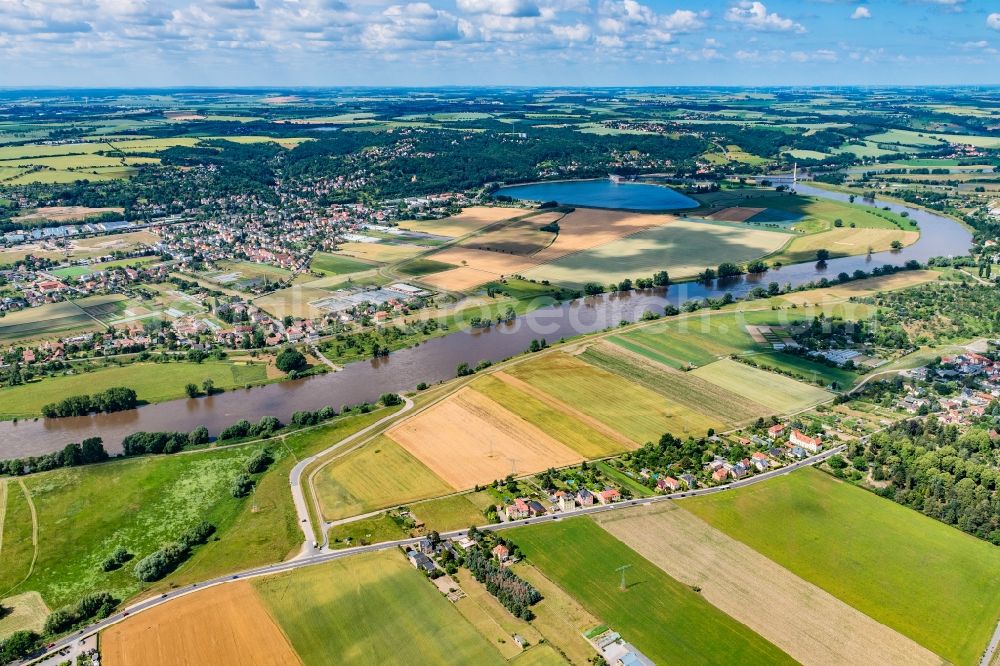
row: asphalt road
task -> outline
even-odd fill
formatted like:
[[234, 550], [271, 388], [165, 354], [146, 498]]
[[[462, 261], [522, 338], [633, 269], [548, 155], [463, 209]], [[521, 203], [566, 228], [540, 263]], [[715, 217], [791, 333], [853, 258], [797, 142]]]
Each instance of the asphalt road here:
[[[49, 655], [129, 617], [198, 590], [243, 579], [275, 574], [324, 563], [365, 553], [381, 551], [417, 543], [421, 537], [385, 542], [335, 551], [315, 549], [311, 547], [311, 537], [307, 536], [307, 547], [296, 559], [259, 567], [189, 585], [136, 603], [108, 617], [54, 643], [41, 654], [20, 663], [28, 663]], [[823, 461], [846, 449], [843, 445], [783, 467], [723, 485], [689, 491], [623, 501], [606, 505], [599, 505], [505, 523], [484, 525], [480, 528], [497, 531], [584, 515], [589, 515], [690, 497], [715, 494], [765, 481]], [[298, 487], [302, 471], [311, 459], [304, 459], [293, 470], [293, 489]], [[342, 440], [332, 448], [336, 448], [364, 434], [381, 423], [380, 421], [348, 439]], [[467, 529], [441, 533], [442, 538], [463, 537]], [[300, 499], [305, 507], [299, 486], [299, 498], [295, 502], [298, 511]], [[386, 418], [395, 418], [398, 413]], [[409, 402], [407, 409], [413, 406]]]

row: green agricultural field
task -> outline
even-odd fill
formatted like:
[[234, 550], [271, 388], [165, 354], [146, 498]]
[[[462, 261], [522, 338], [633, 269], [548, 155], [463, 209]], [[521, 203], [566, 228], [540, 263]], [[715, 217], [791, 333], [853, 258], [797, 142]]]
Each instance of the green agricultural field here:
[[774, 369], [784, 373], [789, 373], [805, 381], [813, 383], [821, 382], [825, 385], [835, 384], [842, 388], [850, 387], [859, 377], [859, 373], [837, 367], [831, 367], [810, 359], [780, 352], [774, 351], [750, 355], [746, 357], [764, 369]]
[[1000, 549], [928, 517], [810, 468], [731, 492], [684, 500], [680, 506], [873, 618], [907, 636], [955, 664], [976, 664], [1000, 617]]
[[338, 662], [363, 665], [412, 664], [416, 654], [422, 663], [505, 664], [499, 653], [461, 615], [447, 599], [396, 551], [364, 555], [254, 581], [255, 586], [269, 610], [306, 666], [329, 664], [333, 654]]
[[396, 268], [396, 271], [407, 276], [418, 277], [451, 269], [456, 267], [455, 265], [431, 259], [425, 259], [421, 258], [405, 262]]
[[326, 520], [336, 520], [418, 500], [451, 493], [453, 489], [410, 454], [389, 438], [381, 436], [371, 442], [327, 464], [318, 470], [315, 477], [315, 488], [323, 516]]
[[944, 143], [970, 145], [982, 148], [994, 149], [1000, 146], [1000, 140], [995, 137], [980, 135], [931, 133], [927, 132], [917, 132], [910, 130], [893, 129], [880, 134], [868, 136], [868, 140], [880, 143], [892, 143], [907, 146], [923, 147], [944, 145]]
[[776, 373], [762, 370], [734, 360], [724, 359], [691, 371], [692, 375], [743, 396], [752, 396], [755, 401], [778, 413], [790, 413], [802, 410], [832, 398], [831, 394], [819, 388]]
[[[867, 306], [849, 303], [817, 307], [785, 309], [778, 311], [701, 312], [692, 316], [680, 317], [610, 337], [609, 341], [635, 353], [675, 368], [706, 365], [729, 355], [754, 352], [753, 358], [763, 365], [767, 364], [768, 354], [758, 356], [758, 352], [771, 352], [770, 345], [756, 344], [746, 330], [746, 325], [763, 325], [784, 326], [808, 320], [821, 313], [846, 319], [856, 319], [866, 316], [869, 310]], [[845, 386], [843, 372], [813, 361], [789, 356], [789, 363], [771, 362], [777, 367], [794, 373], [801, 379], [810, 381], [819, 376], [826, 383], [837, 381]], [[776, 358], [783, 359], [785, 355], [775, 354]]]
[[578, 357], [584, 361], [651, 389], [671, 400], [732, 426], [771, 414], [773, 410], [744, 394], [740, 394], [701, 379], [692, 373], [682, 373], [663, 366], [657, 367], [643, 362], [641, 356], [620, 353], [615, 345], [593, 345]]
[[[507, 533], [525, 554], [528, 560], [608, 626], [614, 629], [656, 663], [714, 664], [721, 663], [794, 663], [785, 653], [708, 603], [688, 587], [678, 582], [609, 534], [588, 518], [573, 518], [557, 523], [521, 527]], [[616, 569], [627, 564], [625, 591], [619, 589], [620, 575]]]
[[564, 412], [491, 375], [484, 375], [473, 382], [471, 387], [541, 429], [586, 458], [599, 458], [624, 451], [622, 444]]
[[791, 235], [782, 232], [762, 230], [754, 227], [727, 225], [703, 221], [676, 220], [672, 222], [557, 259], [551, 262], [534, 267], [524, 272], [525, 277], [561, 284], [580, 285], [590, 282], [605, 284], [629, 278], [649, 277], [658, 271], [666, 270], [672, 278], [690, 277], [711, 266], [727, 261], [741, 263], [775, 252], [791, 240]]
[[336, 549], [360, 545], [403, 539], [412, 535], [399, 525], [387, 514], [380, 514], [376, 516], [333, 526], [328, 531], [328, 537], [331, 548]]
[[485, 522], [484, 511], [487, 507], [497, 504], [496, 500], [489, 492], [481, 491], [435, 499], [410, 505], [410, 511], [418, 519], [424, 522], [427, 529], [441, 532], [464, 528], [474, 525], [480, 525]]
[[42, 406], [69, 396], [95, 393], [115, 386], [126, 386], [136, 391], [140, 400], [151, 403], [185, 397], [185, 387], [189, 382], [200, 386], [204, 380], [211, 379], [217, 389], [230, 389], [266, 383], [268, 380], [264, 363], [250, 365], [236, 362], [207, 360], [199, 364], [183, 361], [164, 363], [140, 363], [102, 368], [76, 374], [49, 377], [17, 386], [0, 388], [0, 419], [22, 418], [40, 415]]
[[660, 395], [642, 386], [562, 353], [552, 353], [535, 360], [511, 367], [510, 373], [601, 422], [639, 444], [657, 440], [665, 431], [679, 436], [701, 436], [710, 428], [724, 430], [724, 424], [678, 404], [672, 404]]
[[8, 343], [14, 341], [58, 334], [67, 335], [71, 332], [83, 332], [102, 328], [101, 324], [91, 317], [73, 302], [64, 301], [8, 313], [0, 319], [0, 342]]
[[342, 255], [338, 255], [322, 252], [314, 254], [310, 263], [310, 269], [328, 275], [342, 275], [374, 269], [376, 265], [361, 261]]
[[87, 265], [78, 265], [57, 269], [52, 271], [53, 275], [60, 278], [69, 278], [92, 274], [96, 272], [114, 269], [114, 268], [144, 266], [159, 261], [159, 257], [137, 257]]

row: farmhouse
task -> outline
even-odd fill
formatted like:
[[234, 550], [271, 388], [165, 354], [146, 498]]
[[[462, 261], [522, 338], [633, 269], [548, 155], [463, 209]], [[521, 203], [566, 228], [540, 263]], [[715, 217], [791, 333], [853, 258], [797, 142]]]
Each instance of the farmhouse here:
[[421, 570], [427, 573], [431, 573], [436, 570], [436, 566], [430, 558], [422, 552], [416, 551], [410, 551], [407, 555], [410, 562], [416, 569]]
[[529, 517], [530, 509], [527, 503], [523, 499], [517, 498], [512, 505], [505, 506], [505, 512], [508, 520], [516, 520]]
[[782, 436], [785, 430], [785, 426], [782, 424], [778, 424], [771, 426], [768, 430], [768, 436], [774, 439]]
[[506, 562], [509, 558], [509, 550], [504, 544], [499, 544], [492, 549], [492, 555], [500, 562]]
[[822, 442], [818, 437], [814, 438], [806, 435], [797, 429], [793, 429], [792, 433], [789, 439], [789, 443], [794, 446], [798, 446], [811, 453], [818, 453], [822, 448]]
[[657, 482], [657, 488], [661, 491], [667, 490], [674, 491], [678, 490], [680, 486], [680, 482], [676, 479], [672, 477], [661, 477]]

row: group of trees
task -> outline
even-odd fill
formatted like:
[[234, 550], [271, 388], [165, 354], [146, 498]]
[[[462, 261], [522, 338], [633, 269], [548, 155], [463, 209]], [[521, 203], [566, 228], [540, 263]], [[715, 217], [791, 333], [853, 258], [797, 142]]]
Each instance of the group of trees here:
[[277, 368], [286, 374], [294, 372], [300, 372], [304, 370], [309, 366], [304, 355], [300, 352], [288, 346], [278, 353], [275, 362]]
[[[1000, 467], [997, 462], [1000, 449], [1000, 438], [993, 437], [988, 427], [973, 427], [962, 435], [956, 427], [943, 425], [934, 416], [898, 423], [884, 432], [873, 435], [866, 445], [859, 440], [850, 444], [847, 453], [853, 469], [862, 475], [870, 474], [872, 481], [886, 484], [874, 490], [878, 494], [1000, 546]], [[986, 412], [989, 420], [1000, 416], [1000, 406], [994, 401]]]
[[169, 454], [176, 453], [188, 447], [205, 445], [210, 441], [209, 431], [204, 426], [200, 426], [189, 432], [149, 432], [141, 431], [129, 434], [122, 440], [123, 456], [133, 456], [147, 454]]
[[189, 557], [194, 547], [205, 543], [215, 531], [215, 527], [210, 523], [202, 521], [181, 534], [177, 541], [167, 544], [136, 563], [134, 574], [141, 582], [152, 582], [162, 578], [171, 572], [185, 560]]
[[8, 475], [15, 476], [55, 469], [61, 467], [70, 467], [106, 461], [109, 457], [99, 436], [86, 439], [81, 443], [71, 443], [65, 446], [62, 450], [38, 456], [5, 460], [0, 460], [0, 475]]
[[541, 595], [532, 585], [501, 565], [479, 546], [469, 549], [465, 556], [465, 565], [477, 580], [515, 616], [527, 621], [535, 617], [530, 607], [542, 599]]
[[112, 613], [120, 601], [107, 592], [97, 592], [85, 596], [75, 605], [55, 610], [46, 618], [44, 629], [46, 634], [55, 635], [63, 633], [92, 619], [102, 619]]
[[48, 418], [55, 418], [75, 416], [84, 416], [94, 412], [103, 412], [107, 413], [132, 409], [138, 405], [138, 398], [136, 393], [133, 389], [126, 387], [113, 387], [95, 394], [71, 396], [57, 402], [44, 405], [41, 410], [43, 415]]
[[282, 428], [280, 420], [273, 416], [264, 416], [255, 423], [243, 419], [223, 429], [218, 438], [221, 441], [225, 441], [249, 437], [258, 438], [269, 437]]

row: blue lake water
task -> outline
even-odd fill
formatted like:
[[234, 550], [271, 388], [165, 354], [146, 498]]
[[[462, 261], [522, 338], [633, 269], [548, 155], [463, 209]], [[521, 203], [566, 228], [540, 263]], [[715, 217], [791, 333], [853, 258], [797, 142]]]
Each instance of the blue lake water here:
[[620, 209], [638, 211], [661, 211], [693, 208], [698, 206], [698, 202], [668, 187], [641, 183], [616, 183], [606, 179], [539, 183], [504, 187], [498, 190], [497, 194], [523, 200], [538, 201], [556, 201], [561, 204], [613, 209]]

